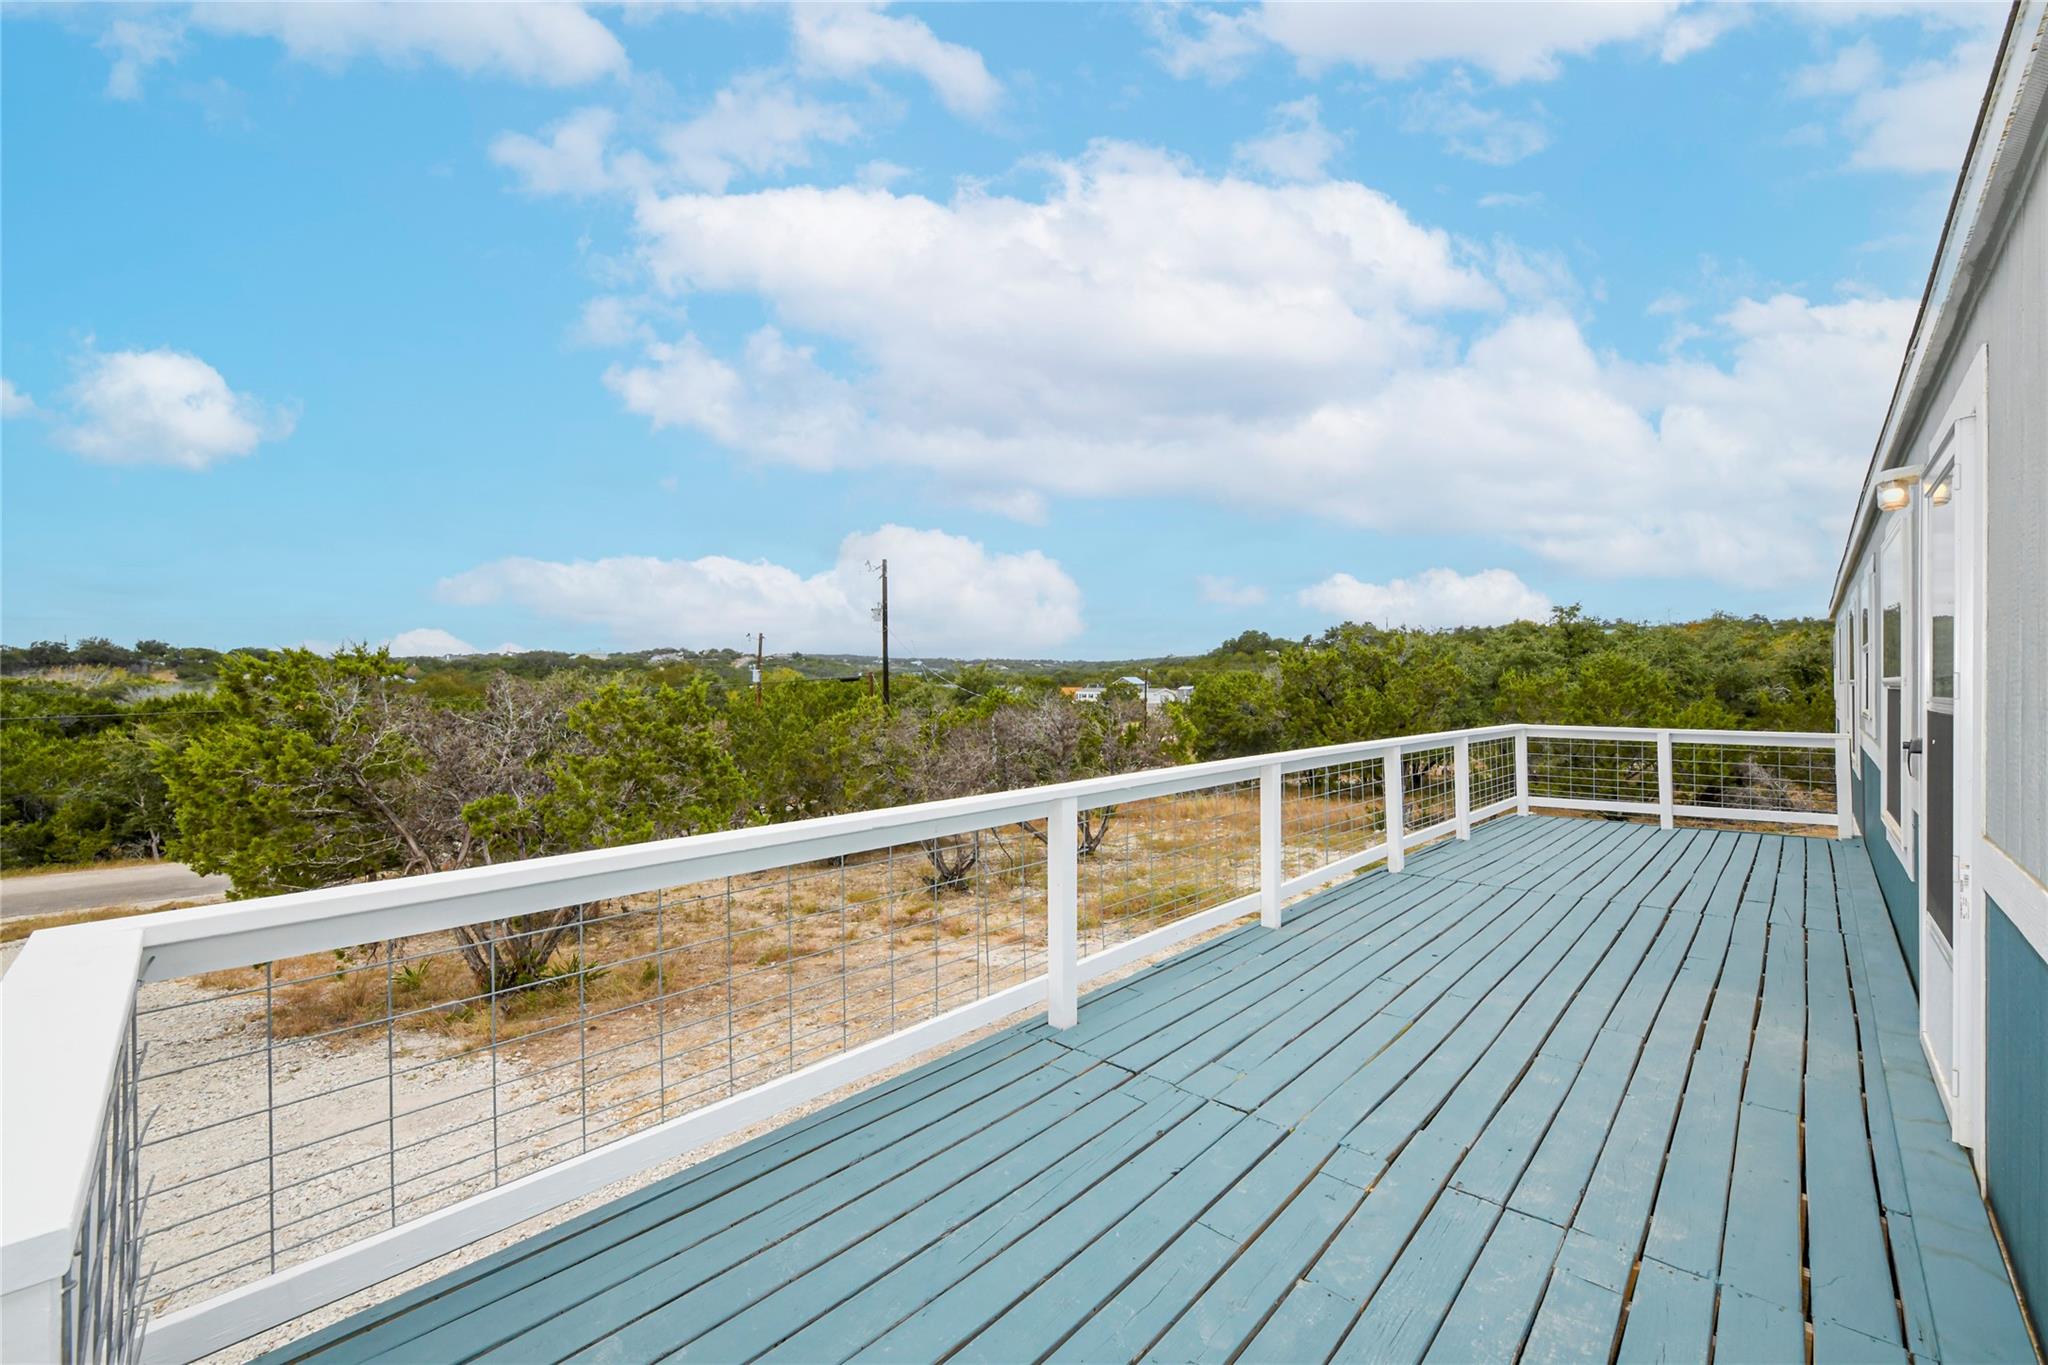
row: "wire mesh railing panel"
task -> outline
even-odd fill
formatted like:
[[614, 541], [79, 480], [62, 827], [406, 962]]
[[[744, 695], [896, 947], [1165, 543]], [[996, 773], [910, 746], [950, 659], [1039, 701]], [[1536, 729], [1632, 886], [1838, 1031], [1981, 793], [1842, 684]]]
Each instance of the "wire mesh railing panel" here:
[[1082, 957], [1258, 890], [1260, 840], [1257, 779], [1082, 811], [1078, 842], [1078, 951]]
[[1476, 811], [1517, 796], [1515, 741], [1512, 736], [1472, 740], [1468, 746], [1469, 783], [1468, 787], [1470, 808]]
[[68, 1362], [121, 1362], [139, 1359], [143, 1319], [139, 1308], [144, 1291], [138, 1225], [144, 1212], [145, 1196], [136, 1159], [137, 1133], [141, 1123], [135, 1084], [138, 1045], [131, 1025], [116, 1061], [113, 1082], [102, 1117], [80, 1224], [69, 1269], [63, 1279], [60, 1308], [63, 1359]]
[[[204, 1299], [1043, 975], [1047, 961], [1044, 821], [1011, 824], [834, 859], [148, 985], [139, 994], [135, 1030], [146, 1056], [135, 1089], [153, 1124], [130, 1148], [156, 1193], [140, 1226], [155, 1312]], [[1121, 844], [1092, 855], [1136, 878], [1155, 873], [1172, 855], [1154, 812], [1122, 820], [1126, 836], [1145, 835], [1143, 861]], [[1251, 862], [1256, 863], [1256, 805], [1250, 800]], [[1124, 901], [1112, 917], [1135, 921], [1139, 909]]]
[[1303, 875], [1382, 843], [1386, 832], [1384, 761], [1378, 755], [1291, 773], [1282, 778], [1282, 879]]
[[1456, 812], [1456, 746], [1447, 745], [1428, 749], [1403, 750], [1400, 763], [1403, 792], [1403, 829], [1410, 833], [1452, 820]]
[[1554, 799], [1597, 802], [1654, 804], [1659, 800], [1657, 744], [1654, 739], [1618, 739], [1602, 737], [1531, 735], [1528, 740], [1529, 795], [1534, 800]]
[[1732, 741], [1699, 742], [1676, 740], [1672, 744], [1673, 798], [1676, 805], [1726, 810], [1832, 813], [1838, 809], [1836, 757], [1832, 747], [1759, 745]]

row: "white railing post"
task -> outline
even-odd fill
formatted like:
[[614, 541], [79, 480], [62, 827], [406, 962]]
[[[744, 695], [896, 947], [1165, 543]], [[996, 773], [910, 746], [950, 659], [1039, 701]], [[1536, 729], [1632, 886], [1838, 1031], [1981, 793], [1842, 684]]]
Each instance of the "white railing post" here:
[[1529, 754], [1529, 739], [1526, 726], [1518, 729], [1514, 737], [1515, 751], [1515, 777], [1517, 800], [1517, 815], [1528, 816], [1530, 809]]
[[0, 1339], [4, 1339], [8, 1360], [57, 1362], [63, 1359], [63, 1311], [61, 1279], [49, 1279], [6, 1290], [0, 1301]]
[[1470, 768], [1470, 739], [1462, 736], [1455, 743], [1455, 759], [1454, 789], [1456, 838], [1469, 840], [1471, 833]]
[[1386, 869], [1391, 874], [1402, 872], [1404, 865], [1405, 779], [1402, 766], [1402, 750], [1397, 744], [1383, 751], [1383, 780], [1386, 835]]
[[1668, 830], [1675, 827], [1675, 781], [1672, 738], [1670, 730], [1658, 730], [1656, 737], [1658, 780], [1659, 827]]
[[1048, 1020], [1054, 1028], [1070, 1028], [1077, 1022], [1078, 802], [1071, 797], [1055, 800], [1048, 820], [1047, 837]]
[[[0, 985], [0, 1075], [5, 1081], [5, 1140], [0, 1151], [0, 1325], [6, 1361], [60, 1360], [64, 1318], [63, 1287], [83, 1232], [105, 1209], [106, 1122], [111, 1098], [124, 1083], [123, 1068], [143, 950], [143, 934], [124, 923], [45, 929], [32, 936]], [[111, 1234], [104, 1220], [90, 1230], [96, 1238]]]
[[1261, 767], [1259, 780], [1260, 854], [1260, 909], [1262, 926], [1275, 929], [1282, 927], [1282, 912], [1280, 896], [1284, 842], [1282, 811], [1283, 775], [1281, 766], [1276, 763]]
[[1837, 791], [1837, 839], [1847, 839], [1853, 837], [1855, 830], [1855, 815], [1853, 809], [1853, 789], [1850, 766], [1852, 753], [1851, 736], [1846, 733], [1837, 733], [1834, 738], [1835, 768], [1835, 779]]

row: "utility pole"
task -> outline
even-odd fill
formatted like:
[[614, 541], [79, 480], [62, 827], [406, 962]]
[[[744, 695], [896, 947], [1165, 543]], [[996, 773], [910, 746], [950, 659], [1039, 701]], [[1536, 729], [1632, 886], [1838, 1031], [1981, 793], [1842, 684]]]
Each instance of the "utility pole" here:
[[889, 617], [888, 598], [888, 563], [885, 557], [880, 564], [880, 586], [881, 590], [880, 609], [881, 639], [881, 688], [882, 702], [886, 710], [890, 703]]
[[754, 686], [754, 696], [757, 706], [762, 705], [763, 649], [764, 635], [760, 632], [756, 632], [756, 645], [753, 680]]

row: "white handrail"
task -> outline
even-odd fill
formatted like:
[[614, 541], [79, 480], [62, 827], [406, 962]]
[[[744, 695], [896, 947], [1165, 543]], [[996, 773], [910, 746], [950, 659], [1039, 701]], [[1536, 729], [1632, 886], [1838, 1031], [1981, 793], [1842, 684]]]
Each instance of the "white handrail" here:
[[[999, 1018], [1043, 1001], [1056, 1028], [1076, 1022], [1081, 982], [1256, 910], [1267, 927], [1281, 926], [1284, 900], [1379, 861], [1398, 874], [1408, 848], [1445, 836], [1467, 837], [1475, 820], [1541, 807], [1655, 814], [1668, 827], [1677, 816], [1834, 824], [1844, 838], [1850, 829], [1844, 735], [1508, 724], [1301, 749], [822, 818], [155, 914], [35, 934], [0, 987], [0, 1024], [5, 1031], [4, 1211], [0, 1211], [0, 1276], [10, 1357], [23, 1342], [60, 1350], [64, 1291], [100, 1152], [95, 1149], [140, 984], [403, 937], [948, 837], [1022, 821], [1046, 820], [1048, 971], [1026, 982], [470, 1199], [164, 1318], [149, 1353], [178, 1360], [209, 1351], [618, 1178]], [[1241, 783], [1256, 783], [1260, 843], [1257, 890], [1084, 958], [1078, 956], [1076, 819], [1086, 810]], [[1838, 809], [1822, 812], [1689, 805], [1674, 783], [1673, 745], [1834, 749]], [[1288, 775], [1380, 759], [1384, 839], [1298, 876], [1284, 875], [1283, 795]], [[1655, 801], [1533, 791], [1531, 740], [1619, 740], [1643, 744], [1655, 754]], [[1404, 755], [1451, 750], [1451, 812], [1424, 828], [1406, 829]], [[1482, 807], [1473, 808], [1473, 744], [1513, 740], [1512, 791], [1493, 769]]]

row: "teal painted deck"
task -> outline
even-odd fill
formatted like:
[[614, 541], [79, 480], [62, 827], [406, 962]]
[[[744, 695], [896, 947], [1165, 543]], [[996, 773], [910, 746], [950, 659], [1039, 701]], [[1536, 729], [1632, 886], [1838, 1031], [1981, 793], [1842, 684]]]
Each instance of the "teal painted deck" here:
[[1867, 858], [1857, 843], [1541, 817], [1507, 818], [1292, 907], [1280, 932], [1246, 926], [1084, 999], [1077, 1028], [1018, 1026], [293, 1344], [278, 1360], [1043, 1360], [1807, 1360], [1890, 1360], [2031, 1361], [2033, 1353], [1964, 1154], [1952, 1145], [1917, 1042], [1910, 985]]

